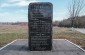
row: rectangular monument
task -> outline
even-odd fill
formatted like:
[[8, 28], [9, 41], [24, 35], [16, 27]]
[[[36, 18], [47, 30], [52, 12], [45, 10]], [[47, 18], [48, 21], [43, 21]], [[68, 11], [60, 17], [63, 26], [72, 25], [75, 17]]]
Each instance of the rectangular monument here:
[[29, 6], [28, 10], [29, 8], [28, 13], [28, 19], [29, 21], [28, 20], [29, 24], [29, 50], [32, 51], [47, 51], [52, 49], [52, 25], [53, 11], [53, 7], [51, 3], [47, 2], [39, 2], [35, 3], [30, 3]]

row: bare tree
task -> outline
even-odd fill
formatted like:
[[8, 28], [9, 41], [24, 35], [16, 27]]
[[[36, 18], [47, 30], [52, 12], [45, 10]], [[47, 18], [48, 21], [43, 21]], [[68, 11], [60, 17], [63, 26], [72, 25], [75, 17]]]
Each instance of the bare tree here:
[[78, 22], [76, 22], [77, 18], [83, 10], [84, 6], [85, 8], [84, 0], [72, 0], [70, 4], [68, 6], [69, 16], [71, 19], [72, 23], [71, 24], [73, 28], [75, 24], [76, 23]]

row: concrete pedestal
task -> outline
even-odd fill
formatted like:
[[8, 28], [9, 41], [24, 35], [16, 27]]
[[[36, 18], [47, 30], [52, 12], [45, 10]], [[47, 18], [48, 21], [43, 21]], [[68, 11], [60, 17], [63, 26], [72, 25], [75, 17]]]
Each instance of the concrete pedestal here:
[[57, 39], [53, 40], [53, 45], [52, 43], [53, 47], [51, 51], [29, 51], [28, 44], [28, 40], [24, 39], [19, 39], [17, 40], [16, 40], [8, 44], [1, 48], [0, 49], [0, 55], [85, 55], [85, 51], [81, 48], [73, 43], [65, 39]]

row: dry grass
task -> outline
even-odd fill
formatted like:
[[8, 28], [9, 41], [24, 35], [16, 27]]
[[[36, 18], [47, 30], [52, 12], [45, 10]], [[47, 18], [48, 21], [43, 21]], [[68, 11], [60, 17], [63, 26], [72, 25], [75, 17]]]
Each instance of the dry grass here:
[[0, 46], [4, 46], [3, 45], [8, 43], [16, 39], [25, 39], [23, 38], [27, 39], [28, 37], [28, 27], [26, 26], [13, 25], [7, 25], [9, 26], [5, 25], [2, 25], [4, 26], [0, 26]]
[[[0, 46], [4, 46], [3, 45], [8, 43], [16, 39], [28, 39], [28, 27], [26, 26], [12, 25], [8, 26], [7, 25], [3, 26], [0, 26]], [[76, 31], [73, 33], [70, 28], [66, 28], [54, 27], [53, 30], [53, 39], [67, 39], [81, 46], [85, 46], [85, 34], [80, 33]]]
[[53, 38], [56, 39], [67, 39], [73, 42], [78, 45], [83, 46], [85, 46], [85, 34], [83, 34], [79, 32], [76, 31], [72, 32], [73, 31], [69, 28], [65, 28], [55, 27], [53, 29]]
[[0, 33], [8, 33], [12, 32], [10, 33], [15, 32], [26, 32], [28, 29], [28, 27], [26, 26], [14, 25], [0, 25]]

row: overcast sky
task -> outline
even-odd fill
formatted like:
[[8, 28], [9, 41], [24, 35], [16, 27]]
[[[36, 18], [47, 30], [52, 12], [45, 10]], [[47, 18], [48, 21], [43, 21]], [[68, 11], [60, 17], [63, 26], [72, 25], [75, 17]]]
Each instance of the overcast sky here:
[[[70, 1], [71, 0], [0, 0], [0, 22], [27, 22], [28, 20], [28, 7], [29, 3], [34, 2], [51, 2], [53, 5], [53, 20], [55, 21], [56, 20], [60, 21], [64, 19], [67, 19], [68, 15], [67, 11], [67, 7]], [[84, 14], [85, 14], [85, 13], [84, 12]]]

